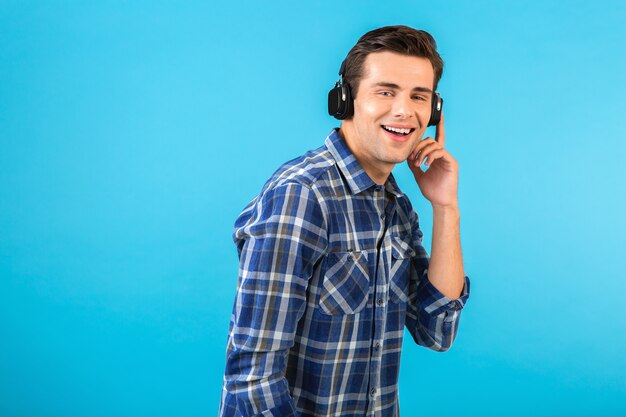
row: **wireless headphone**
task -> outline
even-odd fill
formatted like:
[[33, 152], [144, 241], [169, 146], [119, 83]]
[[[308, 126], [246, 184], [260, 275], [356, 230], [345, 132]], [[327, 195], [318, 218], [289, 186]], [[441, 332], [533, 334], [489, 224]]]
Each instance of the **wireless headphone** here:
[[[347, 119], [353, 116], [354, 112], [353, 98], [350, 86], [342, 80], [345, 73], [345, 59], [341, 65], [339, 72], [340, 79], [336, 82], [334, 87], [328, 92], [328, 114], [339, 120]], [[437, 125], [441, 117], [443, 101], [438, 92], [434, 92], [432, 102], [431, 116], [427, 126], [432, 126]]]

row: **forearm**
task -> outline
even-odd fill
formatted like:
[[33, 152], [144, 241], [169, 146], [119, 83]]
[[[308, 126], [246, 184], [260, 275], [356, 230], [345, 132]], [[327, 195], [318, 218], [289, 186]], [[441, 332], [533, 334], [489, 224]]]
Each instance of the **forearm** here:
[[455, 299], [460, 296], [463, 288], [465, 275], [464, 271], [460, 240], [460, 213], [457, 207], [445, 207], [433, 205], [433, 232], [430, 264], [428, 270], [428, 276], [431, 283], [442, 293], [450, 299]]

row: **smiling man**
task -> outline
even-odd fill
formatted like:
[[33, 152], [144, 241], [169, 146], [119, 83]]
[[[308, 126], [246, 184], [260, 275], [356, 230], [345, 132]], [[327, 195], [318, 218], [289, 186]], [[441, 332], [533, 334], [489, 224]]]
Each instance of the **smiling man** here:
[[[465, 276], [460, 245], [457, 162], [445, 149], [444, 119], [440, 111], [442, 102], [435, 91], [444, 66], [430, 34], [401, 25], [376, 29], [362, 36], [346, 57], [341, 70], [342, 79], [329, 94], [329, 112], [342, 121], [341, 128], [332, 130], [323, 146], [282, 165], [237, 218], [233, 237], [239, 253], [239, 283], [230, 324], [220, 416], [395, 416], [399, 415], [398, 380], [403, 333], [405, 326], [416, 343], [439, 352], [448, 350], [456, 337], [461, 311], [469, 296], [469, 279]], [[396, 164], [407, 161], [421, 192], [433, 207], [433, 233], [430, 259], [422, 243], [422, 232], [408, 196], [400, 191], [391, 172]], [[437, 123], [436, 137], [422, 139], [428, 125]]]

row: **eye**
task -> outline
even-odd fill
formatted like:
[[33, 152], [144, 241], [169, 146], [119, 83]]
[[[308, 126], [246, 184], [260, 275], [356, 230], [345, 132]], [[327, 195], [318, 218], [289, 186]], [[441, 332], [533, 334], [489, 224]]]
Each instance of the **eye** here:
[[391, 91], [381, 91], [380, 90], [379, 95], [381, 95], [385, 97], [391, 97], [393, 95]]
[[413, 99], [419, 101], [425, 101], [428, 99], [424, 96], [420, 95], [415, 95], [417, 96], [413, 96]]

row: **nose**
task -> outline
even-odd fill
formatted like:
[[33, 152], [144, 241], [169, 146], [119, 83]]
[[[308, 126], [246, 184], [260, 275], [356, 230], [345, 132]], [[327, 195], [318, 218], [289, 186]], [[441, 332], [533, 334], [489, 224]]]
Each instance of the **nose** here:
[[411, 97], [403, 94], [398, 94], [395, 98], [392, 109], [392, 114], [395, 118], [404, 119], [413, 117], [412, 104]]

